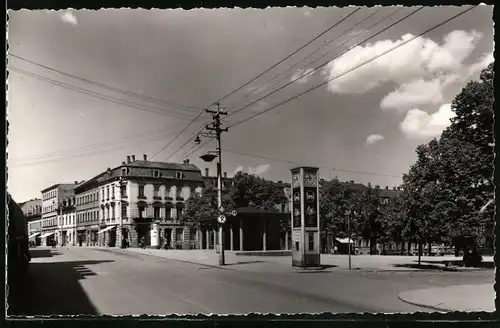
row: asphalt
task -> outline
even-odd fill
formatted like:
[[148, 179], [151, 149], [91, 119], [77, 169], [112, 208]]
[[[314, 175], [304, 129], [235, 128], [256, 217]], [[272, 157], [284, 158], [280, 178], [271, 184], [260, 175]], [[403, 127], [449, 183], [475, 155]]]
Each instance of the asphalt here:
[[[455, 284], [494, 283], [493, 272], [448, 273], [412, 272], [348, 272], [344, 271], [278, 272], [225, 268], [189, 263], [137, 253], [111, 249], [64, 248], [60, 249], [34, 249], [30, 271], [29, 293], [26, 297], [24, 315], [65, 315], [88, 314], [129, 315], [152, 314], [162, 315], [171, 314], [237, 314], [260, 313], [383, 312], [387, 313], [430, 312], [434, 310], [402, 302], [398, 297], [403, 291], [429, 287], [441, 287]], [[253, 263], [247, 263], [246, 267], [251, 267]]]

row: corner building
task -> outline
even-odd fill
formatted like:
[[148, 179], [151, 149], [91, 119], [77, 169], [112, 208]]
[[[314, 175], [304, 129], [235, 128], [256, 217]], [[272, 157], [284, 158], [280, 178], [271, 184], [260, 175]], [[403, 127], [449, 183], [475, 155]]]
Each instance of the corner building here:
[[[145, 154], [141, 160], [136, 160], [135, 156], [127, 156], [127, 160], [114, 169], [108, 169], [102, 176], [97, 179], [99, 191], [99, 210], [100, 220], [99, 241], [101, 245], [113, 247], [120, 246], [123, 239], [127, 239], [130, 247], [138, 247], [143, 237], [147, 246], [153, 246], [157, 243], [163, 247], [189, 249], [196, 239], [196, 233], [180, 223], [185, 201], [195, 192], [201, 193], [203, 186], [201, 171], [195, 166], [186, 161], [181, 164], [149, 161]], [[153, 228], [159, 235], [156, 241], [151, 239], [151, 232]]]

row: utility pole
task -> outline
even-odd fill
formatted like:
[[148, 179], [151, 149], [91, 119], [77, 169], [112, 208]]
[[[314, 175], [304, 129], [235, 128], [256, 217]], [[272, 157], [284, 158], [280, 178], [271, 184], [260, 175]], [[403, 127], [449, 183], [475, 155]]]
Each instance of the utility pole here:
[[[217, 109], [215, 111], [207, 109], [205, 111], [213, 115], [213, 121], [211, 125], [207, 125], [206, 129], [210, 132], [202, 135], [211, 138], [216, 138], [217, 142], [217, 149], [214, 155], [210, 155], [202, 156], [204, 160], [209, 162], [218, 156], [217, 171], [217, 180], [218, 210], [219, 216], [224, 216], [224, 209], [222, 205], [222, 160], [221, 137], [222, 132], [228, 132], [228, 127], [222, 129], [221, 116], [227, 115], [227, 112], [222, 111], [218, 102], [216, 105]], [[225, 265], [224, 234], [224, 222], [219, 222], [219, 243], [220, 247], [219, 260], [219, 265]], [[199, 143], [200, 141], [198, 136], [195, 142]], [[211, 132], [215, 132], [215, 135]]]

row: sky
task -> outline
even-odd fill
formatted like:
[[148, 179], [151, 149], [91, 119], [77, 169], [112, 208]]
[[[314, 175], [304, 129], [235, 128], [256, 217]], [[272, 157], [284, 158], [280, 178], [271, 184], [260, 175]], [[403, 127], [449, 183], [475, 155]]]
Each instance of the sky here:
[[[215, 148], [214, 140], [199, 150], [191, 139], [212, 118], [206, 113], [194, 120], [202, 110], [218, 101], [229, 114], [223, 121], [230, 129], [222, 135], [223, 169], [230, 176], [239, 171], [254, 173], [267, 179], [287, 181], [291, 179], [290, 169], [302, 165], [320, 167], [320, 177], [392, 187], [401, 184], [401, 177], [416, 160], [415, 148], [439, 136], [453, 115], [450, 104], [467, 81], [475, 79], [493, 58], [493, 35], [492, 6], [482, 5], [419, 37], [424, 32], [462, 11], [467, 7], [426, 7], [403, 19], [418, 7], [295, 8], [186, 10], [119, 10], [9, 11], [8, 38], [8, 190], [17, 201], [40, 197], [40, 191], [52, 184], [86, 180], [107, 169], [119, 166], [128, 154], [160, 161], [179, 162], [187, 157], [203, 171], [206, 166], [215, 175], [215, 164], [205, 163], [198, 157]], [[279, 64], [252, 82], [247, 83], [277, 63]], [[191, 126], [179, 134], [191, 122]]]

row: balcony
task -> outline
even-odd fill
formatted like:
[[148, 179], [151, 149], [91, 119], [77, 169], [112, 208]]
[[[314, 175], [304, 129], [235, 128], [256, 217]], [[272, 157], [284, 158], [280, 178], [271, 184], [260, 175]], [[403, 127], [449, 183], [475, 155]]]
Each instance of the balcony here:
[[176, 199], [178, 201], [184, 201], [185, 200], [184, 197], [181, 196], [177, 196]]
[[141, 199], [146, 199], [148, 198], [144, 195], [138, 195], [138, 197], [136, 198]]
[[156, 195], [152, 197], [154, 198], [152, 199], [157, 200], [162, 200], [162, 197], [158, 195]]
[[168, 200], [171, 201], [174, 199], [172, 197], [168, 196], [164, 198], [166, 199], [164, 200]]

